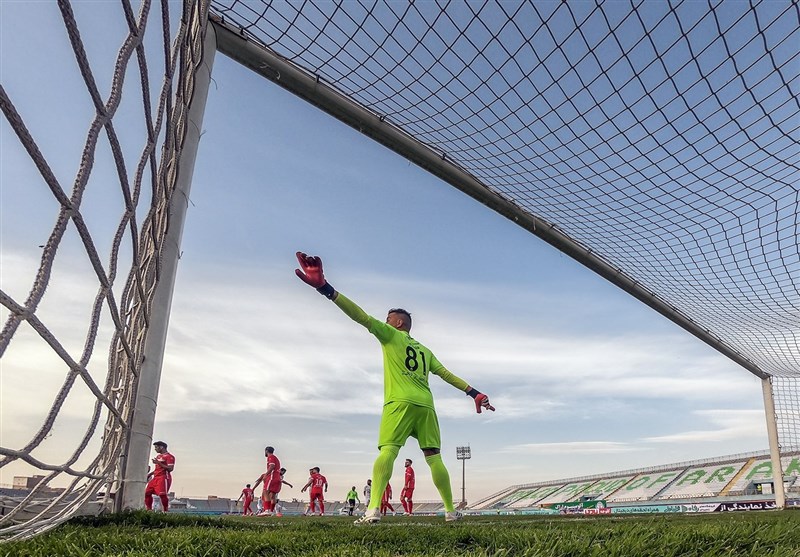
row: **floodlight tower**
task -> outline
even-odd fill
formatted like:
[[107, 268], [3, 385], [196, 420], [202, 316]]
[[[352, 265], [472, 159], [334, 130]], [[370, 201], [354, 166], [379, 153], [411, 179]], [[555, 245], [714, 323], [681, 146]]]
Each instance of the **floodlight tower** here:
[[462, 508], [466, 506], [465, 489], [465, 461], [471, 458], [471, 451], [470, 446], [460, 446], [456, 448], [457, 459], [462, 461], [462, 498], [460, 506]]

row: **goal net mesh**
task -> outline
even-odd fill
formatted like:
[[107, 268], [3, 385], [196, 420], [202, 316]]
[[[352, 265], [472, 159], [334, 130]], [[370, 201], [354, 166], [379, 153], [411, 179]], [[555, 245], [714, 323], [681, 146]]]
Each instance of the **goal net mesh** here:
[[796, 2], [478, 2], [259, 2], [243, 0], [213, 0], [212, 11], [252, 41], [270, 49], [464, 169], [493, 192], [552, 225], [638, 283], [770, 375], [800, 376], [800, 252], [798, 248], [800, 85], [800, 5]]
[[798, 245], [800, 136], [800, 2], [480, 2], [349, 2], [302, 3], [213, 0], [212, 10], [226, 26], [335, 90], [475, 177], [485, 188], [560, 231], [705, 332], [707, 338], [747, 360], [773, 380], [782, 445], [796, 447], [799, 433], [797, 383], [800, 376], [800, 254]]
[[[773, 377], [772, 381], [779, 439], [782, 452], [800, 451], [800, 377]], [[800, 488], [800, 484], [796, 487]]]

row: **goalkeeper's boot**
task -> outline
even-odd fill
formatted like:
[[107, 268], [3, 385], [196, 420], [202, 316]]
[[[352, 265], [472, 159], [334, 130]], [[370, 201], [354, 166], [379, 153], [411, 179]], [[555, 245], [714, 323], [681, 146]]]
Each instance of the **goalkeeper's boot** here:
[[448, 522], [457, 521], [462, 519], [463, 518], [463, 514], [461, 512], [457, 511], [453, 511], [451, 512], [446, 512], [445, 515], [445, 521]]
[[381, 519], [380, 511], [377, 507], [373, 509], [368, 509], [365, 513], [365, 515], [354, 521], [354, 524], [369, 524], [378, 523]]

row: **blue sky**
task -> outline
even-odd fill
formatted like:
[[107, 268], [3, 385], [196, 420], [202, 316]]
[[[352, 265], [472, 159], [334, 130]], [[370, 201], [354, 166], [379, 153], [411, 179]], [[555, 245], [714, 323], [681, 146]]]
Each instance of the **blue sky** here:
[[[469, 443], [474, 457], [467, 465], [468, 499], [477, 499], [509, 485], [765, 449], [767, 445], [759, 381], [687, 333], [531, 235], [398, 156], [217, 53], [182, 246], [154, 436], [168, 442], [177, 459], [174, 487], [179, 494], [233, 496], [263, 470], [263, 446], [274, 445], [293, 485], [284, 496], [298, 498], [309, 467], [319, 465], [331, 484], [330, 498], [342, 498], [351, 485], [361, 487], [372, 469], [382, 393], [380, 348], [375, 339], [294, 276], [296, 250], [322, 256], [330, 283], [375, 316], [382, 318], [389, 307], [405, 306], [414, 316], [414, 333], [449, 369], [492, 397], [497, 413], [476, 415], [469, 399], [436, 378], [431, 379], [443, 434], [443, 451], [457, 494], [461, 478], [454, 447]], [[54, 4], [1, 1], [1, 80], [66, 189], [70, 189], [92, 113]], [[4, 119], [0, 125], [1, 287], [21, 302], [30, 288], [43, 244], [58, 208]], [[36, 336], [22, 331], [2, 362], [2, 446], [22, 446], [41, 422], [64, 375]], [[66, 238], [41, 312], [59, 338], [77, 355], [82, 348], [87, 314], [96, 286], [73, 230]], [[122, 209], [108, 148], [102, 141], [83, 209], [103, 250]], [[98, 82], [106, 95], [122, 27], [119, 17], [96, 24], [110, 5], [79, 1], [75, 6], [91, 61], [99, 65]], [[85, 411], [86, 399], [76, 392], [55, 432], [40, 450], [48, 456], [66, 452]], [[116, 127], [133, 154], [127, 168], [132, 174], [141, 138], [133, 77]], [[438, 497], [413, 439], [400, 453], [394, 478], [399, 483], [403, 458], [417, 462], [419, 500]], [[103, 334], [92, 369], [102, 377]], [[12, 466], [1, 470], [0, 484], [25, 469]], [[98, 34], [110, 35], [114, 50], [100, 48]]]

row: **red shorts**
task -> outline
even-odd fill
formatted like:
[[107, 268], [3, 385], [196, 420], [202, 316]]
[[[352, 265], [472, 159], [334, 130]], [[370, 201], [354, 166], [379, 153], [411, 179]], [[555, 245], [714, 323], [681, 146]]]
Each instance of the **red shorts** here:
[[282, 485], [282, 480], [277, 480], [279, 481], [274, 481], [270, 483], [267, 487], [267, 491], [275, 493], [279, 493], [281, 489]]
[[401, 495], [401, 499], [407, 498], [408, 499], [412, 499], [414, 490], [413, 488], [406, 488], [402, 490]]
[[323, 495], [323, 491], [313, 491], [313, 489], [310, 493], [310, 500], [313, 501], [317, 500], [322, 501], [324, 501]]
[[171, 483], [171, 477], [167, 476], [154, 476], [148, 483], [146, 487], [145, 493], [154, 494], [160, 496], [168, 494]]

